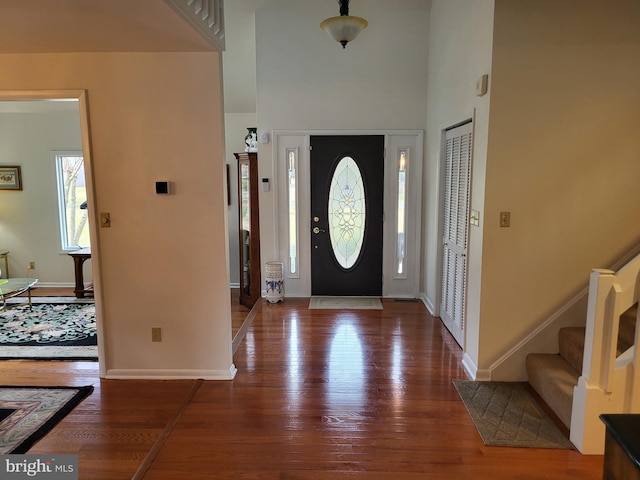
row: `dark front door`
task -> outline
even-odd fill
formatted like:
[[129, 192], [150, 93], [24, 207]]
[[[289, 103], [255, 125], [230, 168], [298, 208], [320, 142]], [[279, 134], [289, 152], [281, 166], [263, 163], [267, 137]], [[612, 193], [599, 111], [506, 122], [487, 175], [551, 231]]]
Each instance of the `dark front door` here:
[[311, 274], [313, 295], [378, 296], [382, 295], [382, 256], [384, 161], [384, 136], [311, 136]]

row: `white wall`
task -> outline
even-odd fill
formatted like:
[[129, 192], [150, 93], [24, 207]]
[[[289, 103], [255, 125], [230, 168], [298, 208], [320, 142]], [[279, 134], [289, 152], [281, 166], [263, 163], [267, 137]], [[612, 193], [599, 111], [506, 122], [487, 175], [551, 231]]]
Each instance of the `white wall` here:
[[[100, 341], [103, 349], [102, 366], [108, 376], [230, 378], [235, 372], [232, 362], [225, 180], [225, 171], [220, 56], [213, 52], [196, 53], [131, 53], [0, 55], [0, 90], [21, 90], [86, 89], [89, 106], [91, 143], [96, 210], [111, 213], [111, 228], [97, 228], [97, 254], [93, 257], [98, 292], [97, 305], [103, 327]], [[172, 181], [174, 194], [161, 196], [155, 194], [154, 183], [158, 180]], [[151, 327], [163, 328], [163, 342], [151, 343]]]
[[[426, 53], [430, 2], [419, 0], [405, 0], [390, 2], [385, 0], [351, 1], [350, 14], [367, 18], [369, 26], [344, 50], [319, 27], [320, 21], [339, 14], [336, 2], [288, 1], [282, 0], [259, 7], [256, 13], [258, 131], [287, 130], [326, 130], [425, 129], [427, 66]], [[267, 193], [260, 192], [262, 259], [277, 259], [278, 249], [274, 242], [274, 189]], [[259, 146], [259, 176], [273, 179], [272, 154], [273, 144]]]
[[[429, 44], [429, 64], [426, 149], [426, 162], [424, 171], [423, 224], [424, 231], [423, 274], [423, 290], [427, 304], [432, 312], [439, 312], [441, 239], [440, 198], [442, 194], [440, 187], [440, 159], [442, 130], [473, 117], [474, 135], [471, 198], [471, 208], [484, 212], [484, 186], [489, 118], [489, 105], [493, 88], [493, 80], [490, 74], [493, 32], [493, 0], [436, 0], [432, 3]], [[486, 219], [482, 213], [480, 227], [469, 227], [469, 252], [467, 256], [469, 264], [467, 293], [468, 297], [466, 315], [466, 352], [474, 360], [477, 356], [478, 345], [480, 286], [480, 274], [482, 270], [482, 233]], [[483, 97], [476, 96], [476, 81], [484, 74], [489, 74], [489, 92]]]
[[257, 127], [256, 104], [256, 64], [255, 19], [254, 13], [256, 0], [237, 0], [225, 3], [225, 35], [226, 49], [223, 53], [223, 60], [226, 162], [230, 167], [230, 172], [231, 204], [228, 208], [230, 281], [232, 287], [238, 287], [240, 278], [239, 253], [237, 183], [237, 161], [233, 153], [244, 151], [244, 139], [247, 133], [247, 127]]
[[[640, 215], [640, 137], [636, 133], [640, 117], [640, 63], [633, 61], [640, 52], [640, 4], [634, 0], [603, 1], [496, 0], [489, 141], [487, 154], [485, 216], [478, 364], [482, 368], [490, 368], [494, 361], [588, 283], [590, 269], [609, 266], [640, 240], [637, 220]], [[499, 211], [511, 211], [511, 228], [499, 228]]]
[[[9, 268], [12, 277], [25, 277], [29, 262], [36, 261], [36, 271], [29, 274], [39, 279], [40, 285], [55, 286], [74, 286], [74, 264], [72, 258], [61, 252], [60, 233], [58, 213], [55, 165], [52, 151], [82, 150], [79, 115], [77, 105], [69, 104], [67, 111], [0, 112], [0, 164], [21, 166], [23, 191], [0, 190], [0, 245], [10, 251]], [[91, 279], [90, 262], [85, 262], [85, 279]], [[12, 101], [4, 110], [11, 110]]]

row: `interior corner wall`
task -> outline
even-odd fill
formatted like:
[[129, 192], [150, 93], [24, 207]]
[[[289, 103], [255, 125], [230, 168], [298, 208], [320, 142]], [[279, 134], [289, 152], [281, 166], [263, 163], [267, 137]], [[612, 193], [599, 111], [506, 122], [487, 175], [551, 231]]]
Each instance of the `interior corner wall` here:
[[[257, 109], [258, 131], [289, 130], [301, 131], [324, 130], [380, 130], [403, 129], [424, 130], [426, 113], [427, 49], [429, 1], [419, 0], [369, 0], [351, 2], [350, 13], [367, 19], [369, 26], [344, 49], [318, 26], [325, 18], [338, 15], [336, 2], [270, 2], [270, 7], [261, 6], [256, 12], [257, 75]], [[270, 192], [260, 192], [261, 232], [261, 258], [266, 260], [279, 258], [274, 229], [274, 211], [277, 202], [273, 187]], [[273, 151], [274, 144], [259, 144], [259, 177], [274, 179]]]
[[[441, 171], [440, 167], [443, 129], [473, 118], [474, 124], [474, 135], [471, 196], [471, 208], [484, 212], [484, 187], [487, 143], [489, 124], [489, 105], [492, 94], [491, 55], [493, 31], [493, 0], [433, 0], [431, 9], [428, 58], [429, 62], [426, 150], [426, 162], [424, 170], [423, 227], [424, 244], [422, 289], [431, 312], [439, 314], [440, 289], [441, 281], [440, 262], [442, 230], [440, 214], [441, 202]], [[465, 353], [473, 362], [477, 360], [479, 327], [480, 275], [482, 268], [482, 233], [485, 219], [481, 217], [480, 227], [471, 226], [469, 231], [468, 270]], [[489, 92], [483, 96], [476, 96], [476, 83], [483, 74], [489, 74]]]
[[[58, 90], [83, 88], [87, 91], [96, 209], [111, 214], [111, 228], [97, 228], [99, 250], [93, 259], [99, 266], [100, 315], [104, 331], [103, 342], [105, 357], [101, 359], [109, 377], [164, 377], [231, 378], [235, 372], [232, 362], [229, 270], [226, 256], [227, 242], [226, 215], [227, 206], [224, 191], [224, 146], [220, 56], [214, 52], [195, 53], [113, 53], [0, 55], [0, 90]], [[154, 185], [157, 180], [171, 181], [173, 191], [170, 195], [156, 195]], [[162, 343], [151, 343], [151, 327], [162, 327]]]
[[[637, 185], [640, 174], [640, 137], [637, 132], [640, 116], [640, 63], [633, 61], [640, 52], [640, 4], [634, 0], [603, 1], [496, 0], [490, 126], [487, 157], [482, 284], [479, 366], [487, 369], [526, 335], [531, 332], [569, 299], [587, 285], [591, 268], [607, 268], [640, 241], [640, 190]], [[499, 211], [511, 211], [511, 228], [499, 228]]]

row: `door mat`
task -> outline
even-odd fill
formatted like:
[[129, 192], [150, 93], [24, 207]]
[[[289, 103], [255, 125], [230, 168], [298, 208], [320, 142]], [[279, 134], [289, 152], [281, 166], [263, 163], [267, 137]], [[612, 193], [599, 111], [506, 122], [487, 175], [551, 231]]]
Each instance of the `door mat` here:
[[375, 310], [382, 310], [383, 308], [382, 304], [379, 298], [375, 297], [342, 297], [320, 296], [315, 296], [310, 298], [309, 309], [352, 309]]
[[21, 454], [26, 452], [39, 440], [43, 437], [84, 399], [93, 391], [93, 386], [73, 387], [42, 387], [0, 386], [0, 409], [3, 413], [0, 422], [0, 454]]
[[465, 405], [485, 445], [496, 446], [541, 448], [574, 449], [571, 443], [553, 422], [527, 390], [525, 384], [520, 382], [482, 382], [453, 380], [454, 385]]

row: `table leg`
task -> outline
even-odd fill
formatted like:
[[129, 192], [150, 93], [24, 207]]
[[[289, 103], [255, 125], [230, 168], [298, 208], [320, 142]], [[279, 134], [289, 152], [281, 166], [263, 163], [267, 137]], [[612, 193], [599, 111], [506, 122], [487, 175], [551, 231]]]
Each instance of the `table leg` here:
[[0, 257], [2, 257], [4, 259], [5, 267], [4, 273], [6, 278], [9, 278], [9, 269], [8, 258], [8, 254], [4, 253], [6, 254], [0, 255]]
[[79, 257], [73, 257], [74, 261], [75, 273], [75, 293], [77, 298], [84, 298], [83, 265], [85, 258]]

